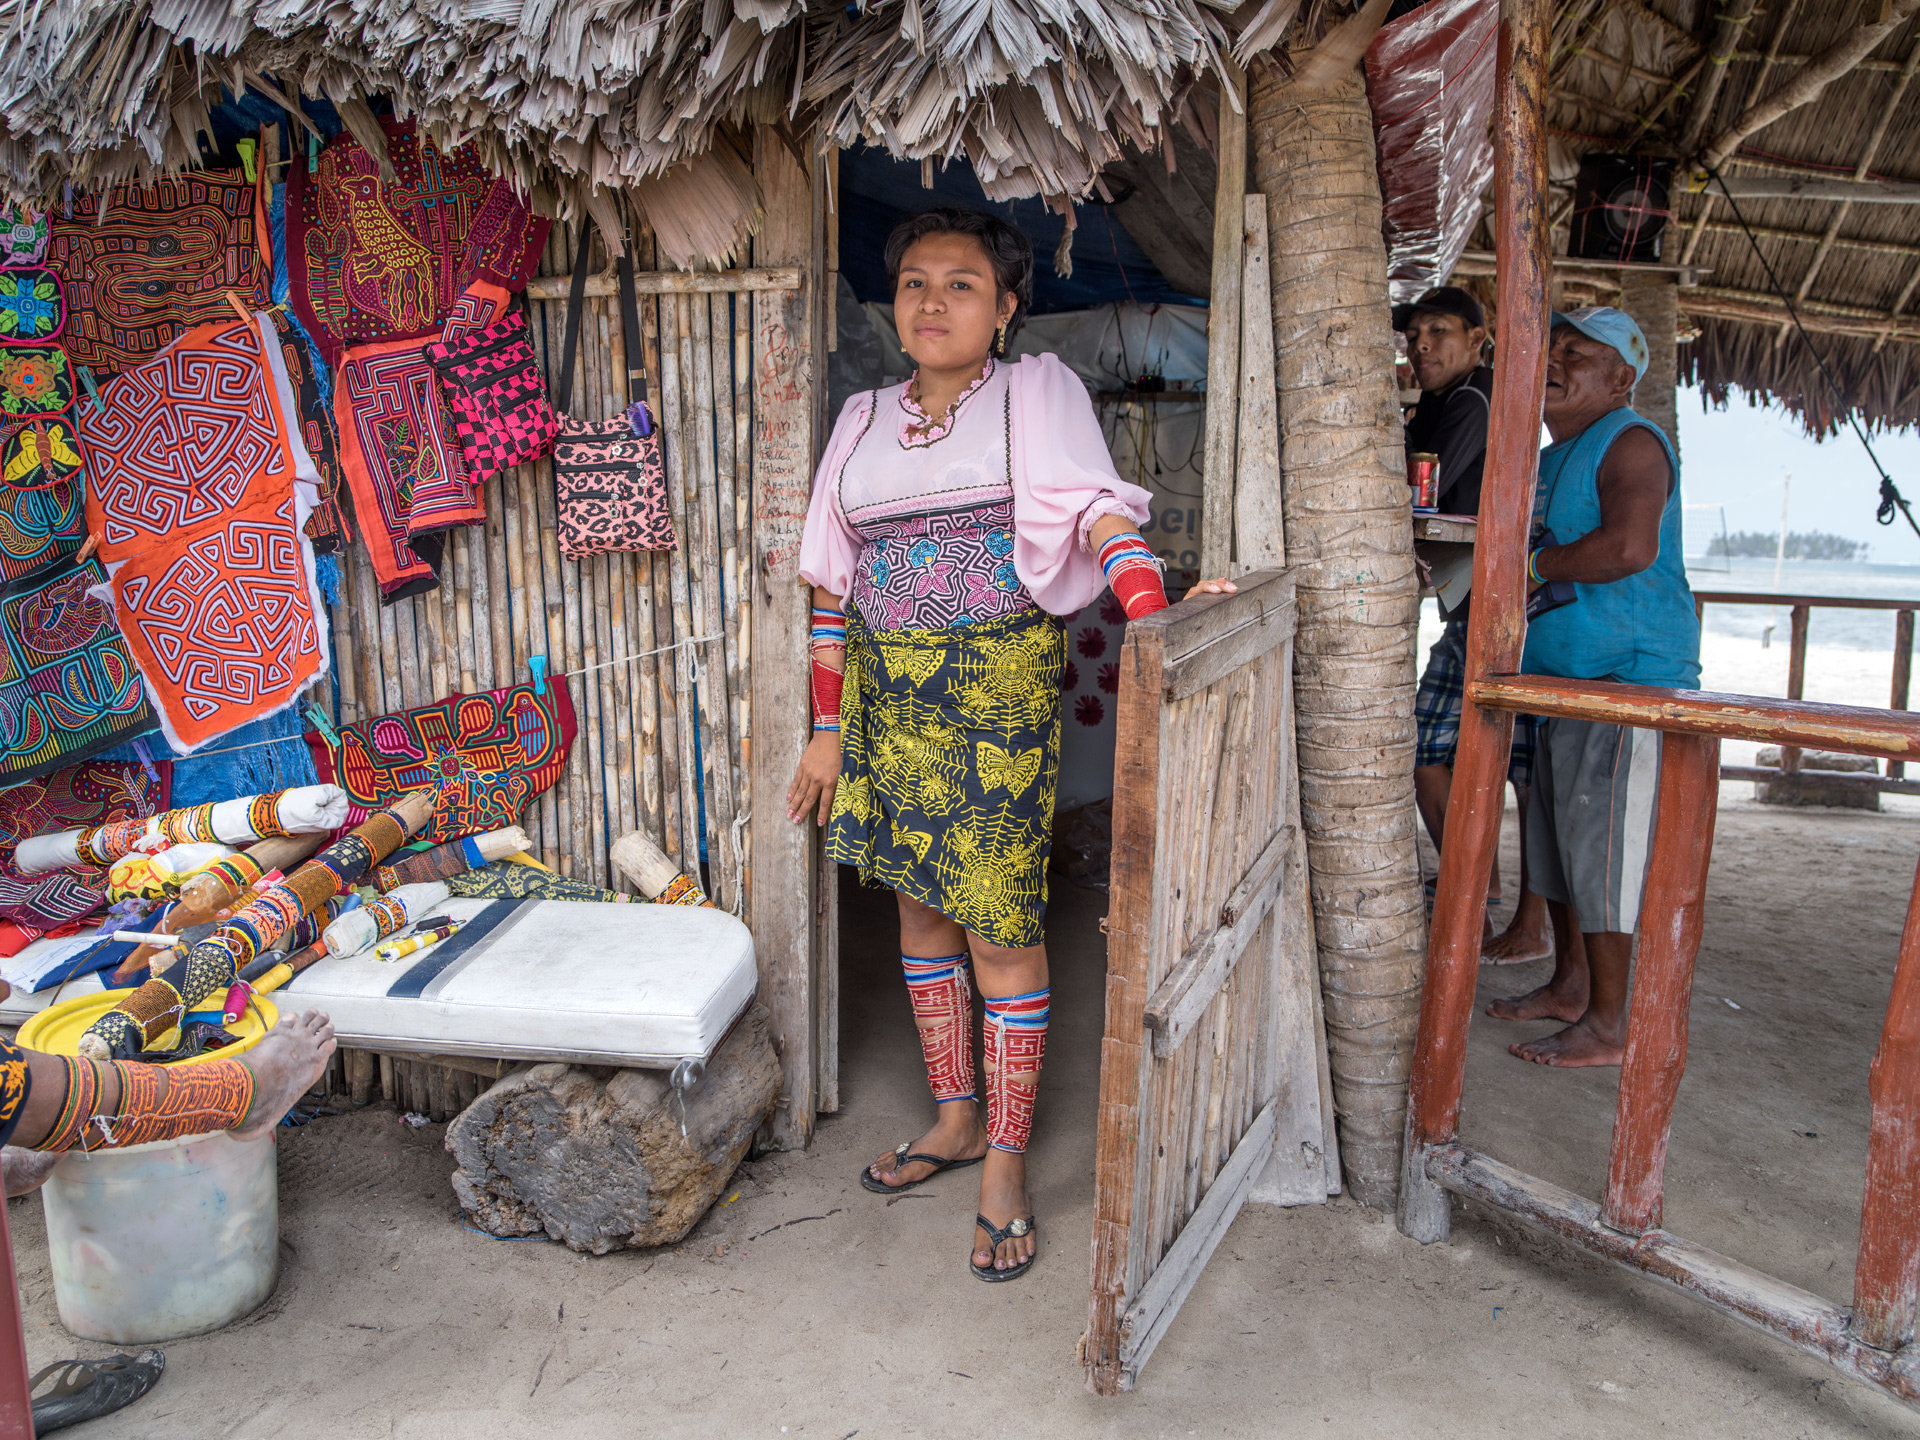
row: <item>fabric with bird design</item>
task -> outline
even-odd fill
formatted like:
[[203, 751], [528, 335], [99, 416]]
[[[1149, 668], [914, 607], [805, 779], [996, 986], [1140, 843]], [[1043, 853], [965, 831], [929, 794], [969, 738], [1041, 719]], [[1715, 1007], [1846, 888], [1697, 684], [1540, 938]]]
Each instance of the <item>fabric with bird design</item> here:
[[1040, 943], [1044, 930], [1047, 867], [1060, 758], [1061, 682], [1065, 661], [1065, 633], [1059, 620], [1031, 606], [978, 624], [936, 629], [875, 629], [851, 613], [841, 718], [842, 768], [831, 817], [828, 850], [835, 862], [857, 866], [864, 882], [893, 888], [948, 916], [991, 943], [1012, 947]]
[[444, 152], [409, 123], [383, 122], [390, 176], [383, 176], [382, 157], [373, 156], [351, 133], [342, 132], [320, 152], [312, 174], [296, 163], [290, 170], [286, 201], [286, 247], [292, 305], [329, 364], [339, 365], [348, 347], [389, 340], [438, 336], [470, 285], [481, 280], [517, 293], [533, 274], [546, 240], [550, 222], [534, 215], [509, 180], [489, 173], [471, 144]]

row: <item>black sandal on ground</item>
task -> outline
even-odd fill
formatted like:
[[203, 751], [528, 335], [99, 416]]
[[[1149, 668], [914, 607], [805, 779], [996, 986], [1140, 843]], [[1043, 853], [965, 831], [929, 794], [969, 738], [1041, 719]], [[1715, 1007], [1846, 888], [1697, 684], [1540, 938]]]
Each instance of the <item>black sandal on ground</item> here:
[[984, 1160], [984, 1155], [970, 1158], [950, 1159], [928, 1154], [910, 1152], [910, 1142], [902, 1142], [894, 1151], [894, 1174], [903, 1164], [915, 1162], [928, 1164], [934, 1167], [930, 1173], [918, 1179], [890, 1185], [874, 1178], [870, 1166], [863, 1166], [859, 1176], [862, 1186], [873, 1193], [886, 1194], [903, 1193], [929, 1181], [944, 1171], [971, 1166]]
[[[1024, 1237], [1037, 1232], [1037, 1221], [1034, 1217], [1016, 1216], [1004, 1227], [995, 1227], [982, 1215], [976, 1214], [976, 1224], [990, 1236], [989, 1252], [996, 1252], [999, 1245], [1009, 1239]], [[984, 1281], [995, 1283], [1013, 1280], [1025, 1274], [1032, 1266], [1037, 1258], [1037, 1247], [1035, 1253], [1017, 1265], [1004, 1269], [996, 1269], [990, 1264], [984, 1267], [969, 1260], [969, 1266], [975, 1276]]]
[[70, 1360], [46, 1366], [29, 1382], [29, 1393], [49, 1377], [58, 1375], [50, 1392], [32, 1400], [32, 1418], [35, 1434], [41, 1437], [63, 1428], [115, 1413], [144, 1396], [160, 1379], [165, 1363], [162, 1351], [149, 1348], [136, 1357], [120, 1353], [94, 1360]]

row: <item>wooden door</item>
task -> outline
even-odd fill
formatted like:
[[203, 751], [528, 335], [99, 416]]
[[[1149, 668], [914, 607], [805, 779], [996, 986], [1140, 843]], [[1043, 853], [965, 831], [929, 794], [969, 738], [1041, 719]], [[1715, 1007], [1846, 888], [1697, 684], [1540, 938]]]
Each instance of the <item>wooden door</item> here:
[[1286, 1204], [1321, 1203], [1338, 1188], [1314, 946], [1297, 804], [1292, 705], [1293, 580], [1283, 571], [1246, 575], [1236, 595], [1196, 597], [1129, 627], [1121, 655], [1105, 1035], [1102, 1047], [1090, 1317], [1083, 1353], [1091, 1389], [1107, 1395], [1130, 1387], [1242, 1204], [1252, 1197]]

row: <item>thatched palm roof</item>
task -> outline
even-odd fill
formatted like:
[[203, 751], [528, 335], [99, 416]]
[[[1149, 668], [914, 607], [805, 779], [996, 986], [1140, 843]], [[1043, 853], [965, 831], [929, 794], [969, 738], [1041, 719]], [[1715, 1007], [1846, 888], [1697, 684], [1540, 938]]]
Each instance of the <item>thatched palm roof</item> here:
[[0, 65], [0, 185], [28, 198], [56, 196], [68, 182], [92, 186], [195, 163], [208, 100], [250, 89], [283, 103], [296, 92], [332, 100], [355, 133], [374, 132], [366, 99], [384, 95], [443, 144], [473, 139], [490, 162], [566, 211], [630, 187], [676, 259], [720, 259], [742, 240], [758, 199], [736, 143], [745, 126], [769, 123], [813, 130], [841, 146], [872, 140], [905, 158], [966, 157], [994, 198], [1041, 194], [1061, 205], [1086, 194], [1124, 141], [1150, 149], [1179, 109], [1195, 74], [1217, 66], [1224, 29], [1201, 0], [869, 0], [856, 10], [829, 0], [389, 0], [347, 5], [324, 0], [2, 0], [0, 17], [10, 41]]
[[[1872, 423], [1902, 425], [1920, 422], [1920, 213], [1916, 204], [1754, 195], [1808, 180], [1842, 198], [1870, 179], [1920, 182], [1920, 28], [1909, 0], [1571, 0], [1557, 15], [1553, 66], [1554, 214], [1565, 222], [1580, 154], [1633, 147], [1662, 149], [1679, 160], [1718, 164], [1786, 295], [1794, 300], [1850, 402]], [[1678, 197], [1662, 260], [1710, 271], [1680, 291], [1681, 308], [1699, 332], [1681, 352], [1683, 371], [1719, 399], [1736, 387], [1757, 398], [1778, 398], [1821, 433], [1845, 421], [1804, 342], [1783, 325], [1787, 308], [1723, 194], [1714, 186]], [[1810, 90], [1823, 72], [1835, 76], [1807, 104], [1782, 108]], [[1576, 277], [1602, 294], [1605, 276]]]

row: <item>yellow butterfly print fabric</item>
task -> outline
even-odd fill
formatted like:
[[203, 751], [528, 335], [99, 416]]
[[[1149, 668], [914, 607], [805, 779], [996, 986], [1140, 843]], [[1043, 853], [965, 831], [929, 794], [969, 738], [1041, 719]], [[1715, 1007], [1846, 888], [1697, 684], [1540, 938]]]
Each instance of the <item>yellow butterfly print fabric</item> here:
[[941, 912], [992, 943], [1017, 948], [1043, 939], [1052, 822], [1059, 769], [1064, 630], [1058, 620], [1034, 608], [983, 625], [937, 630], [871, 632], [850, 610], [842, 722], [842, 770], [827, 838], [831, 859], [856, 866], [866, 883], [893, 888]]

